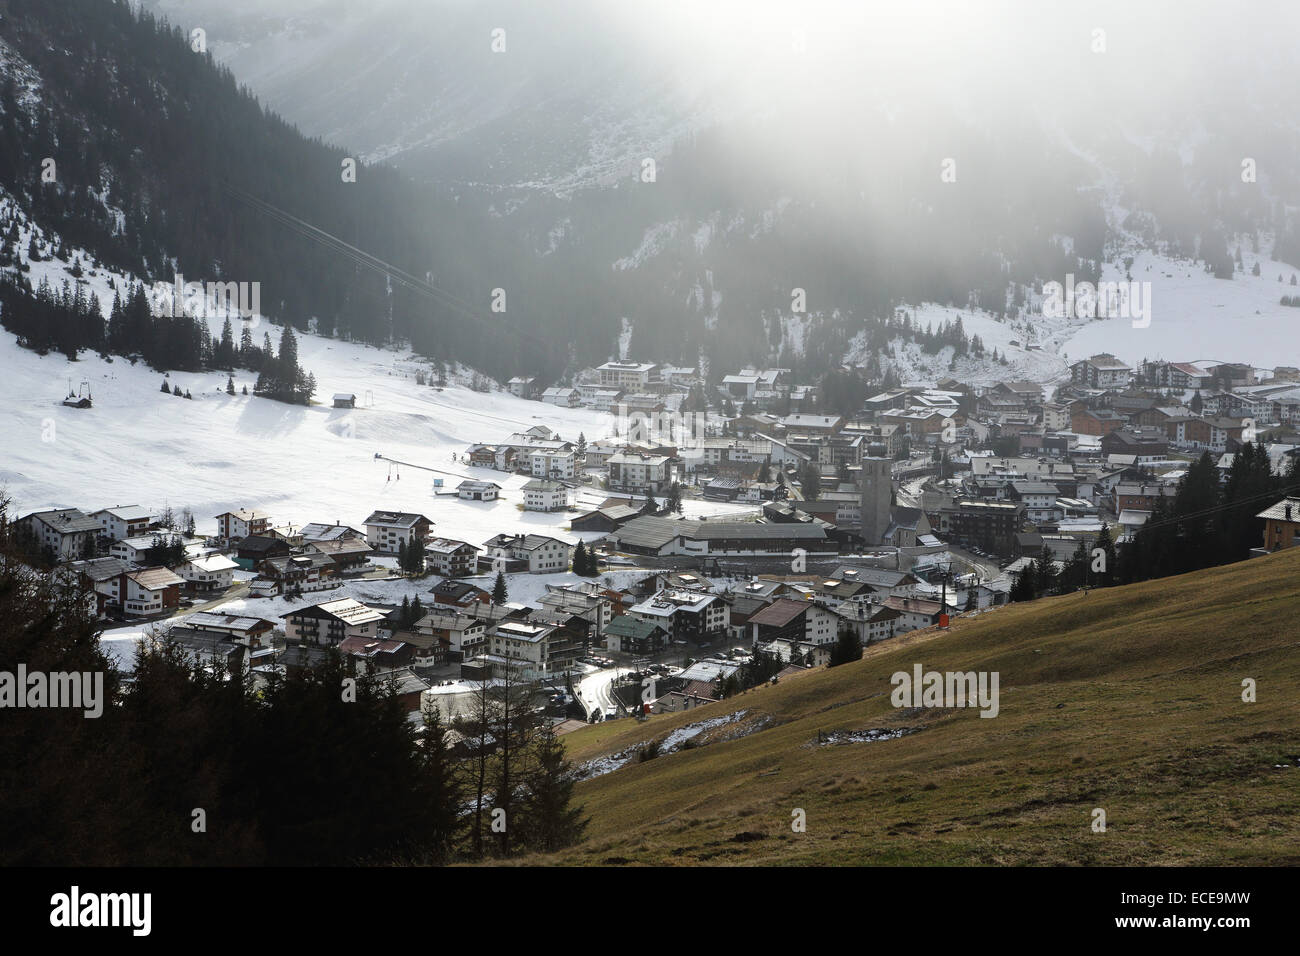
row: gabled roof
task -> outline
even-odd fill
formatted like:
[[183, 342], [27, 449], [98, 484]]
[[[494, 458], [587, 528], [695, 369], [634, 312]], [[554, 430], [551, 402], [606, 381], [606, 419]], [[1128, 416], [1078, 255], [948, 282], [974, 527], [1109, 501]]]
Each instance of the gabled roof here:
[[1255, 517], [1270, 520], [1289, 521], [1295, 523], [1300, 523], [1300, 498], [1286, 497], [1259, 514]]
[[300, 528], [300, 534], [304, 541], [315, 541], [332, 540], [349, 536], [364, 537], [364, 532], [346, 525], [338, 524], [310, 523]]
[[604, 630], [606, 636], [616, 636], [637, 639], [647, 639], [653, 636], [656, 631], [663, 631], [662, 627], [653, 622], [640, 619], [627, 615], [619, 615], [611, 620]]
[[435, 538], [425, 542], [424, 548], [426, 552], [430, 551], [440, 554], [450, 554], [463, 549], [468, 548], [475, 552], [479, 550], [476, 546], [460, 540], [444, 538]]
[[151, 520], [153, 516], [148, 510], [139, 505], [128, 505], [104, 508], [92, 513], [92, 517], [102, 514], [108, 514], [121, 520], [128, 521]]
[[99, 523], [91, 517], [76, 509], [61, 509], [34, 513], [26, 516], [24, 520], [37, 519], [52, 529], [64, 534], [91, 532], [97, 532], [101, 530]]
[[118, 577], [128, 569], [128, 564], [121, 559], [110, 557], [97, 558], [72, 562], [66, 565], [67, 570], [81, 574], [93, 581], [101, 581]]
[[161, 590], [167, 587], [181, 585], [185, 583], [184, 579], [165, 567], [152, 567], [126, 573], [127, 577], [146, 590]]
[[222, 571], [239, 569], [240, 565], [223, 554], [210, 554], [189, 559], [189, 564], [198, 570], [207, 573], [214, 573]]
[[366, 525], [379, 525], [406, 528], [412, 528], [421, 521], [433, 524], [428, 518], [420, 514], [388, 511], [375, 511], [364, 521]]
[[786, 626], [815, 605], [808, 603], [779, 597], [776, 601], [756, 613], [749, 618], [749, 623], [763, 626], [780, 627]]
[[319, 612], [315, 616], [331, 616], [350, 626], [375, 622], [383, 620], [388, 616], [383, 612], [369, 607], [351, 598], [345, 598], [293, 610], [281, 615], [283, 619], [314, 611]]

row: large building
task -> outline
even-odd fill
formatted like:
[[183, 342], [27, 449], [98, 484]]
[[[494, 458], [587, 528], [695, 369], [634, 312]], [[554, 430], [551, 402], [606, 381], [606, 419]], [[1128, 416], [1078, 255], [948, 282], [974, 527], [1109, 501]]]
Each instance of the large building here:
[[294, 610], [280, 616], [285, 620], [286, 641], [294, 643], [337, 646], [350, 637], [374, 638], [378, 636], [379, 624], [386, 618], [383, 612], [369, 607], [353, 599], [346, 598]]
[[622, 361], [611, 361], [597, 368], [600, 386], [629, 390], [638, 391], [659, 380], [657, 365]]
[[97, 538], [102, 529], [97, 520], [75, 509], [57, 510], [33, 513], [23, 518], [22, 522], [42, 549], [48, 549], [58, 561], [94, 557]]
[[397, 554], [402, 545], [409, 545], [414, 542], [423, 542], [429, 535], [433, 527], [433, 522], [422, 514], [383, 511], [374, 511], [365, 521], [367, 543], [377, 552], [383, 554]]
[[1073, 383], [1093, 388], [1122, 388], [1129, 385], [1132, 369], [1114, 356], [1108, 353], [1101, 353], [1075, 363], [1071, 367], [1071, 378]]
[[608, 487], [612, 490], [635, 493], [654, 494], [665, 492], [672, 482], [672, 470], [671, 459], [665, 456], [625, 452], [619, 452], [608, 459], [609, 478]]
[[645, 515], [630, 521], [609, 535], [608, 540], [616, 550], [632, 554], [664, 556], [669, 555], [718, 556], [789, 556], [798, 548], [809, 556], [838, 554], [838, 545], [828, 535], [825, 526], [816, 522], [794, 523], [699, 520], [685, 520]]
[[266, 513], [245, 509], [227, 512], [217, 516], [218, 532], [217, 537], [228, 544], [232, 543], [252, 535], [264, 535], [271, 529], [270, 518]]

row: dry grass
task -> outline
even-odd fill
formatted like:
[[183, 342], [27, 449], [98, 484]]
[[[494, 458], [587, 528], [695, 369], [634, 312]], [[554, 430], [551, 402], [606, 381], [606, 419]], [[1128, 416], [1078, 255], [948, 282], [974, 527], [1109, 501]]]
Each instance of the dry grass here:
[[[564, 738], [576, 764], [662, 737], [674, 728], [745, 710], [743, 719], [697, 738], [698, 746], [638, 763], [577, 785], [577, 797], [592, 819], [585, 842], [563, 853], [522, 862], [578, 864], [1208, 864], [1300, 864], [1300, 626], [1300, 549], [1277, 555], [1172, 579], [1013, 606], [956, 622], [949, 632], [919, 632], [873, 647], [861, 662], [802, 676], [691, 712], [585, 728]], [[1001, 711], [997, 719], [981, 719], [976, 710], [897, 710], [890, 704], [890, 675], [919, 663], [927, 670], [998, 671], [1001, 679]], [[818, 732], [913, 727], [909, 736], [876, 742], [818, 745]], [[1258, 702], [1242, 702], [1242, 679], [1258, 681]], [[1093, 808], [1107, 811], [1107, 833], [1091, 831]], [[807, 831], [792, 832], [792, 810], [806, 812]]]

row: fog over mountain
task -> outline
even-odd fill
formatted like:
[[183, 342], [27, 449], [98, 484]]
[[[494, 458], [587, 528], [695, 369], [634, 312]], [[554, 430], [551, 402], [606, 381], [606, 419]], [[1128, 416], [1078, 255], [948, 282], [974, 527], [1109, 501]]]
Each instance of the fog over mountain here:
[[[349, 156], [392, 167], [411, 184], [402, 209], [420, 238], [399, 240], [396, 264], [415, 275], [430, 275], [461, 302], [485, 309], [495, 288], [509, 291], [509, 336], [529, 331], [549, 344], [513, 348], [495, 373], [524, 370], [554, 379], [613, 354], [671, 362], [779, 362], [822, 373], [854, 354], [875, 375], [908, 370], [887, 351], [909, 339], [886, 324], [903, 310], [934, 303], [1014, 322], [1036, 313], [1043, 282], [1124, 274], [1144, 250], [1226, 276], [1241, 247], [1284, 263], [1300, 263], [1293, 213], [1300, 200], [1293, 37], [1300, 15], [1294, 8], [1237, 11], [1205, 3], [1094, 4], [1074, 12], [1020, 2], [883, 5], [839, 1], [615, 4], [584, 0], [531, 3], [497, 0], [143, 0], [143, 5], [187, 30], [202, 28], [209, 52], [270, 109]], [[1147, 339], [1152, 355], [1167, 351], [1173, 328], [1161, 323]], [[374, 324], [364, 316], [330, 321], [359, 331]], [[795, 289], [806, 291], [806, 313], [791, 309]], [[431, 336], [441, 342], [447, 321], [433, 317]]]

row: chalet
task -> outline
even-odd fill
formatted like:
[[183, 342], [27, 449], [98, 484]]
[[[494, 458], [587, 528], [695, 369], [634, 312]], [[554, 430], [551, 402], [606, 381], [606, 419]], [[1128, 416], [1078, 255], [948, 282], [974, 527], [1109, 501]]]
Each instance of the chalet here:
[[150, 512], [138, 505], [128, 505], [102, 509], [90, 514], [91, 518], [99, 522], [102, 529], [101, 534], [113, 540], [119, 540], [143, 534], [154, 519]]
[[495, 501], [500, 497], [501, 486], [493, 482], [478, 480], [468, 479], [457, 485], [457, 495], [460, 499], [474, 501]]
[[1048, 482], [1032, 481], [1009, 481], [1007, 485], [1007, 501], [1023, 503], [1027, 519], [1036, 523], [1055, 520], [1061, 517], [1061, 512], [1056, 503], [1060, 491], [1056, 485]]
[[1235, 450], [1236, 446], [1242, 442], [1245, 426], [1241, 419], [1226, 417], [1216, 417], [1207, 419], [1210, 434], [1208, 448], [1213, 451], [1223, 452], [1229, 450]]
[[581, 402], [581, 396], [578, 389], [569, 387], [551, 387], [544, 390], [541, 395], [541, 401], [550, 404], [562, 407], [577, 407]]
[[408, 545], [425, 540], [433, 529], [433, 522], [422, 514], [388, 511], [374, 511], [365, 521], [367, 542], [375, 552], [383, 554], [397, 554], [401, 545]]
[[899, 632], [902, 613], [894, 608], [881, 604], [855, 602], [842, 605], [838, 610], [844, 627], [857, 635], [863, 644], [870, 644], [893, 637]]
[[770, 604], [773, 599], [754, 595], [742, 594], [734, 595], [730, 600], [729, 618], [730, 638], [739, 641], [747, 641], [750, 633], [749, 622], [752, 616]]
[[1109, 353], [1101, 353], [1071, 364], [1071, 382], [1091, 388], [1107, 389], [1127, 387], [1130, 381], [1132, 369]]
[[1011, 382], [999, 382], [995, 384], [988, 394], [1004, 395], [1015, 399], [1024, 407], [1029, 407], [1043, 402], [1043, 391], [1041, 385], [1027, 381], [1013, 381]]
[[433, 596], [432, 606], [454, 610], [477, 609], [481, 605], [491, 605], [491, 596], [488, 591], [467, 582], [448, 579], [441, 582], [430, 589]]
[[624, 442], [608, 439], [599, 439], [586, 444], [584, 462], [585, 467], [597, 467], [605, 465], [611, 456], [622, 451], [627, 447]]
[[62, 509], [32, 513], [20, 520], [41, 549], [51, 551], [56, 561], [94, 557], [97, 538], [102, 529], [101, 522], [75, 509]]
[[1208, 387], [1212, 381], [1211, 373], [1192, 363], [1176, 363], [1157, 361], [1145, 363], [1142, 370], [1144, 378], [1152, 385], [1163, 388], [1186, 390]]
[[125, 572], [123, 576], [122, 599], [122, 610], [127, 617], [140, 617], [156, 615], [178, 608], [181, 589], [185, 580], [165, 567], [154, 567]]
[[805, 641], [779, 638], [759, 647], [762, 652], [775, 656], [777, 660], [786, 663], [789, 669], [796, 671], [807, 668], [824, 666], [829, 664], [833, 644], [816, 644]]
[[111, 612], [121, 610], [121, 598], [124, 575], [129, 569], [126, 562], [118, 558], [104, 557], [69, 562], [56, 574], [61, 574], [61, 580], [87, 592], [87, 607], [95, 618], [104, 618]]
[[271, 528], [266, 533], [268, 536], [277, 538], [289, 545], [291, 549], [299, 549], [303, 547], [305, 542], [302, 536], [301, 529], [296, 528], [290, 524]]
[[431, 690], [429, 684], [406, 667], [398, 669], [382, 671], [377, 674], [377, 680], [399, 703], [402, 708], [410, 714], [421, 713], [426, 694]]
[[625, 452], [620, 452], [607, 459], [609, 474], [609, 489], [634, 493], [655, 494], [665, 491], [672, 481], [672, 460], [667, 457]]
[[202, 548], [202, 540], [195, 538], [187, 539], [173, 533], [154, 533], [135, 536], [112, 542], [109, 553], [113, 557], [121, 559], [134, 567], [140, 567], [163, 563], [158, 551], [160, 547], [172, 547], [179, 543], [179, 557], [170, 563], [177, 566], [192, 549]]
[[919, 579], [909, 572], [879, 568], [840, 566], [829, 576], [833, 578], [842, 578], [849, 581], [861, 582], [870, 586], [874, 592], [888, 596], [905, 596], [911, 594], [919, 583]]
[[453, 578], [473, 574], [476, 569], [479, 549], [471, 544], [458, 540], [439, 537], [426, 541], [424, 549], [426, 568], [447, 578]]
[[184, 617], [169, 633], [176, 637], [185, 632], [218, 635], [227, 641], [254, 649], [270, 644], [274, 625], [272, 621], [250, 616], [234, 615], [217, 612], [197, 612]]
[[297, 609], [280, 616], [285, 620], [286, 640], [292, 643], [337, 646], [350, 637], [362, 637], [370, 640], [378, 636], [380, 623], [386, 619], [384, 612], [369, 607], [351, 598], [345, 598]]
[[304, 544], [322, 541], [347, 539], [358, 540], [364, 540], [366, 532], [346, 525], [338, 524], [309, 523], [299, 530]]
[[265, 513], [244, 509], [240, 510], [221, 514], [216, 517], [218, 527], [217, 538], [227, 546], [251, 535], [264, 535], [271, 528], [271, 518]]
[[891, 597], [882, 602], [884, 606], [898, 612], [900, 616], [896, 624], [896, 633], [902, 633], [916, 629], [934, 626], [940, 624], [940, 615], [946, 610], [940, 601], [911, 597]]
[[634, 618], [658, 625], [674, 640], [686, 640], [698, 643], [725, 636], [729, 620], [729, 606], [720, 596], [693, 590], [662, 590], [646, 600], [629, 608], [627, 613]]
[[779, 598], [769, 606], [752, 615], [749, 621], [752, 642], [763, 644], [782, 639], [821, 644], [831, 643], [837, 640], [840, 614], [812, 601], [800, 601], [787, 598]]
[[492, 560], [497, 558], [520, 562], [531, 575], [568, 571], [573, 547], [557, 539], [535, 534], [500, 534], [484, 543], [486, 553], [480, 560], [481, 567], [486, 559], [489, 568], [493, 567]]
[[363, 540], [352, 538], [341, 538], [336, 540], [315, 541], [305, 546], [305, 553], [325, 555], [330, 559], [335, 573], [344, 573], [360, 571], [368, 562], [373, 549]]
[[830, 607], [838, 608], [847, 603], [870, 603], [874, 590], [867, 582], [850, 578], [841, 577], [819, 580], [812, 585], [812, 592], [816, 599]]
[[570, 489], [561, 482], [538, 478], [527, 481], [523, 487], [525, 511], [549, 512], [568, 509], [570, 500]]
[[622, 397], [624, 393], [621, 389], [604, 387], [596, 385], [580, 385], [578, 389], [582, 405], [598, 411], [607, 412], [611, 410]]
[[1138, 463], [1160, 461], [1167, 459], [1168, 445], [1167, 438], [1162, 429], [1149, 426], [1117, 429], [1104, 434], [1101, 439], [1101, 450], [1103, 455], [1121, 454], [1133, 455]]
[[604, 630], [605, 646], [612, 652], [641, 655], [653, 655], [667, 649], [670, 640], [668, 632], [663, 626], [653, 621], [628, 615], [621, 615], [612, 619]]
[[378, 673], [402, 668], [412, 663], [414, 648], [404, 641], [393, 639], [369, 638], [361, 636], [351, 636], [343, 640], [338, 646], [339, 653], [352, 663], [356, 674]]
[[630, 419], [627, 438], [636, 441], [648, 441], [651, 425], [659, 420], [657, 416], [667, 409], [661, 397], [651, 394], [633, 394], [626, 394], [611, 407], [614, 414], [626, 419]]
[[495, 468], [497, 461], [497, 449], [494, 445], [478, 444], [469, 447], [467, 452], [471, 466], [490, 468]]
[[443, 610], [435, 610], [421, 618], [414, 626], [412, 639], [418, 648], [422, 646], [444, 645], [449, 659], [456, 661], [482, 652], [486, 647], [489, 618], [470, 612]]
[[517, 376], [510, 379], [507, 384], [508, 391], [516, 397], [526, 399], [532, 399], [535, 394], [535, 379], [531, 377]]
[[284, 555], [267, 558], [257, 566], [262, 577], [274, 582], [279, 593], [295, 590], [317, 590], [331, 586], [330, 578], [335, 574], [334, 563], [328, 555], [318, 553]]
[[240, 566], [247, 570], [251, 570], [271, 558], [291, 555], [291, 547], [281, 539], [264, 535], [250, 535], [237, 542], [235, 547], [236, 559]]
[[621, 505], [600, 508], [573, 518], [570, 524], [570, 530], [574, 532], [598, 532], [607, 533], [615, 530], [638, 516], [639, 508]]
[[1255, 516], [1265, 521], [1263, 550], [1271, 552], [1300, 544], [1300, 498], [1287, 497]]
[[332, 403], [334, 408], [351, 409], [355, 408], [356, 404], [356, 398], [355, 394], [349, 393], [337, 393], [333, 395]]
[[233, 572], [239, 567], [238, 563], [221, 553], [190, 557], [179, 569], [179, 573], [185, 580], [189, 589], [196, 592], [224, 591], [233, 585]]
[[493, 674], [502, 674], [507, 669], [513, 670], [525, 679], [544, 678], [572, 666], [580, 651], [570, 632], [554, 624], [511, 619], [501, 621], [488, 632], [486, 653], [480, 655], [480, 659], [491, 668]]

